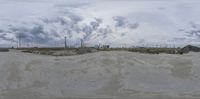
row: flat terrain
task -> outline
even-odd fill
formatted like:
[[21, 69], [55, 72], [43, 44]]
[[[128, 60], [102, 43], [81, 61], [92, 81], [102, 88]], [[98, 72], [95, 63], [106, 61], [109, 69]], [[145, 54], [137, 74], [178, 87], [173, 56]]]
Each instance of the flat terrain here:
[[12, 50], [9, 52], [0, 52], [0, 99], [100, 99], [104, 98], [105, 99], [200, 99], [200, 53], [191, 53], [182, 55], [168, 54], [145, 54], [123, 51], [105, 51], [74, 56], [53, 56], [24, 53], [16, 50]]

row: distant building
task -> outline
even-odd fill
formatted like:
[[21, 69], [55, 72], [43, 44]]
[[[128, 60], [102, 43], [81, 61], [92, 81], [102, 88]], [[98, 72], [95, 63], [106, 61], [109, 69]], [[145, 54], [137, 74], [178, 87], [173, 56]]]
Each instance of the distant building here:
[[95, 45], [94, 48], [100, 48], [100, 45]]
[[100, 45], [95, 45], [94, 48], [99, 48], [106, 49], [110, 48], [110, 45], [102, 45], [98, 44]]
[[108, 45], [104, 45], [103, 44], [102, 48], [106, 49], [111, 47]]

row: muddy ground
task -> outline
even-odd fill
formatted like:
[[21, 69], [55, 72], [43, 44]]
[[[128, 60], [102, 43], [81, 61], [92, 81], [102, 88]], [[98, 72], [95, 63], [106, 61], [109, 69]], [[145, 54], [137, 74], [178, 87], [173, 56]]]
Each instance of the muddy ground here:
[[16, 50], [12, 50], [9, 52], [0, 52], [0, 99], [103, 99], [172, 99], [200, 99], [200, 53], [191, 53], [182, 55], [168, 54], [145, 54], [123, 51], [106, 51], [74, 56], [52, 56], [24, 53]]

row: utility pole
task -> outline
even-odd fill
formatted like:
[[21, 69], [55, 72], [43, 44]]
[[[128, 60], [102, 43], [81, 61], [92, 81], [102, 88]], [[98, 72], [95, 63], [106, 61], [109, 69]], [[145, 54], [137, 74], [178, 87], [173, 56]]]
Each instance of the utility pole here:
[[67, 47], [67, 37], [65, 35], [65, 50]]

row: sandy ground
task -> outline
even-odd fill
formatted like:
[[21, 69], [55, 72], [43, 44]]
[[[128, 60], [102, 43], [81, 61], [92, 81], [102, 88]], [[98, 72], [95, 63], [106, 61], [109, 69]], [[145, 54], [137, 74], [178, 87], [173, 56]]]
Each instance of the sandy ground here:
[[122, 51], [104, 52], [100, 52], [82, 55], [60, 57], [40, 55], [25, 53], [13, 50], [9, 52], [0, 52], [0, 99], [103, 99], [172, 99], [200, 99], [200, 53], [191, 53], [183, 55], [177, 55], [163, 54], [155, 55], [135, 53]]

